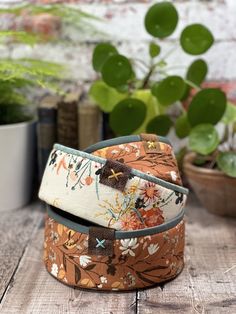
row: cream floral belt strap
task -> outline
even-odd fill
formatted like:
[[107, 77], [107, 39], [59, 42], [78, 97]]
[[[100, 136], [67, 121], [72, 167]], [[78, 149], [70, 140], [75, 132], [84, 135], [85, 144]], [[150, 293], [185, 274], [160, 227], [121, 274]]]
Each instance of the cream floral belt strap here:
[[165, 139], [152, 135], [145, 134], [140, 136], [123, 137], [98, 143], [92, 146], [85, 151], [78, 151], [61, 145], [55, 144], [48, 161], [42, 181], [39, 193], [39, 198], [49, 204], [61, 210], [101, 226], [112, 228], [118, 230], [133, 230], [149, 228], [166, 223], [176, 217], [182, 212], [185, 205], [188, 190], [182, 187], [176, 163], [171, 146]]

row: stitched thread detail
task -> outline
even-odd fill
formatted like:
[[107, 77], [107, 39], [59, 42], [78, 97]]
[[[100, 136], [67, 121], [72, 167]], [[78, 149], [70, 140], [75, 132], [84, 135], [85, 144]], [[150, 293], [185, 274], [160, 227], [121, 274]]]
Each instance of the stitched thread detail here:
[[115, 230], [111, 228], [95, 227], [90, 227], [89, 230], [88, 251], [88, 253], [92, 255], [111, 256], [113, 255], [114, 245], [115, 234]]
[[149, 141], [147, 143], [148, 145], [148, 149], [150, 149], [154, 148], [155, 150], [156, 146], [155, 142], [151, 141]]
[[100, 179], [99, 181], [100, 183], [108, 186], [121, 191], [123, 192], [125, 188], [127, 182], [131, 175], [131, 168], [126, 165], [113, 160], [108, 159], [104, 166], [101, 168], [100, 175]]
[[96, 239], [97, 243], [96, 248], [99, 248], [100, 247], [105, 249], [105, 245], [104, 244], [106, 240], [105, 239], [99, 240], [97, 237]]
[[148, 154], [155, 154], [159, 152], [160, 152], [160, 148], [158, 136], [154, 134], [144, 134], [144, 133], [139, 136], [141, 137], [145, 152]]
[[117, 173], [112, 169], [111, 168], [112, 175], [111, 175], [107, 178], [110, 179], [115, 178], [118, 182], [119, 180], [119, 178], [117, 178], [121, 175], [123, 175], [123, 172], [117, 172]]

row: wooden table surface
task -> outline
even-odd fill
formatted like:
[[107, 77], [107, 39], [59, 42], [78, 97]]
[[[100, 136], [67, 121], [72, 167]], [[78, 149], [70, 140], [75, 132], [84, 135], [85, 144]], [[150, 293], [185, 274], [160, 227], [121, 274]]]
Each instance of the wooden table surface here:
[[135, 313], [210, 313], [214, 314], [231, 313], [236, 313], [236, 219], [225, 218], [212, 215], [200, 206], [194, 197], [191, 197], [187, 207], [186, 219], [187, 223], [186, 234], [185, 267], [183, 272], [175, 280], [157, 287], [143, 291], [137, 291], [126, 293], [111, 292], [107, 293], [84, 291], [65, 286], [54, 279], [45, 271], [42, 261], [43, 231], [44, 210], [40, 204], [36, 203], [24, 208], [9, 212], [5, 211], [0, 212], [0, 314], [19, 313], [81, 313], [103, 314], [122, 313], [130, 314]]

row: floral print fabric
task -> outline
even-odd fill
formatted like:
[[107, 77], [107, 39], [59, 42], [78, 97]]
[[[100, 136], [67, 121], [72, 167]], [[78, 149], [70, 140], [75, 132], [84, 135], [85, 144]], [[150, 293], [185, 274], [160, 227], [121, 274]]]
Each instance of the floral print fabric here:
[[[182, 210], [185, 204], [186, 199], [186, 195], [175, 191], [133, 175], [129, 179], [123, 192], [104, 185], [99, 183], [99, 177], [103, 164], [91, 160], [77, 155], [70, 154], [59, 149], [54, 149], [51, 154], [44, 174], [38, 197], [47, 203], [70, 213], [74, 215], [90, 221], [102, 226], [113, 228], [119, 230], [133, 230], [146, 228], [162, 224], [177, 216]], [[123, 161], [126, 162], [125, 156]]]
[[182, 185], [182, 183], [178, 169], [177, 163], [171, 146], [165, 143], [159, 142], [160, 152], [153, 154], [146, 154], [144, 147], [143, 142], [134, 142], [117, 145], [104, 148], [98, 150], [91, 153], [97, 156], [109, 159], [113, 159], [126, 164], [132, 168], [136, 169], [148, 174], [152, 174], [154, 176], [175, 184]]
[[44, 261], [48, 272], [59, 280], [66, 284], [84, 288], [103, 290], [128, 290], [148, 287], [173, 278], [181, 272], [184, 264], [183, 260], [184, 246], [184, 222], [182, 221], [170, 230], [150, 236], [145, 236], [128, 239], [118, 239], [114, 240], [114, 252], [113, 256], [97, 256], [88, 254], [88, 235], [77, 232], [57, 222], [53, 219], [47, 216], [46, 220], [44, 250]]

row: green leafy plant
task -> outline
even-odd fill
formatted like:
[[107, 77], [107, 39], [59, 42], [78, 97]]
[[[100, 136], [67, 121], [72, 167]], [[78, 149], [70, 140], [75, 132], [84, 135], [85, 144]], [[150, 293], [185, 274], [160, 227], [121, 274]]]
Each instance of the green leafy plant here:
[[[26, 105], [28, 104], [27, 93], [27, 88], [32, 87], [41, 87], [55, 90], [56, 86], [55, 81], [61, 78], [63, 74], [63, 67], [55, 63], [26, 58], [14, 60], [6, 58], [0, 58], [0, 124], [4, 124], [20, 122], [27, 120], [31, 118], [27, 112], [28, 111]], [[15, 37], [22, 42], [25, 43], [34, 44], [29, 38], [29, 34], [22, 32], [4, 32], [4, 31], [0, 33], [0, 38], [6, 38]]]
[[[178, 13], [172, 2], [165, 1], [157, 3], [150, 7], [146, 14], [144, 22], [145, 28], [151, 37], [148, 49], [150, 57], [149, 64], [140, 59], [123, 56], [111, 43], [99, 43], [94, 49], [92, 61], [94, 70], [100, 74], [100, 78], [91, 85], [90, 95], [102, 110], [110, 115], [110, 126], [116, 135], [127, 135], [133, 133], [147, 132], [165, 136], [173, 127], [178, 138], [188, 138], [187, 148], [181, 151], [182, 155], [188, 149], [194, 151], [205, 165], [210, 163], [211, 167], [217, 167], [229, 175], [236, 177], [236, 156], [230, 145], [226, 152], [221, 151], [221, 144], [232, 139], [232, 132], [227, 132], [228, 128], [234, 129], [236, 121], [232, 116], [233, 111], [235, 116], [235, 108], [227, 102], [224, 92], [216, 88], [204, 88], [202, 85], [207, 75], [208, 67], [206, 61], [199, 57], [210, 49], [214, 42], [214, 38], [210, 30], [201, 24], [194, 24], [188, 25], [181, 31], [179, 44], [183, 52], [198, 57], [189, 66], [184, 77], [177, 75], [169, 75], [170, 69], [166, 58], [177, 49], [176, 45], [168, 54], [163, 54], [161, 44], [163, 39], [173, 34], [178, 24]], [[225, 136], [221, 140], [216, 127], [222, 121], [225, 125]], [[140, 67], [145, 69], [144, 77], [138, 77], [135, 72]]]
[[[56, 36], [52, 36], [46, 26], [44, 28], [45, 33], [40, 33], [38, 29], [34, 30], [29, 24], [34, 23], [26, 20], [30, 17], [49, 16], [56, 18], [58, 18], [61, 23], [62, 29], [65, 25], [65, 27], [71, 26], [79, 32], [82, 33], [86, 32], [92, 35], [96, 34], [97, 31], [91, 21], [98, 20], [98, 18], [79, 9], [68, 5], [60, 4], [55, 4], [41, 5], [37, 4], [23, 3], [23, 4], [14, 6], [10, 6], [5, 8], [0, 8], [0, 15], [5, 14], [11, 14], [16, 17], [23, 17], [21, 25], [21, 29], [17, 29], [17, 31], [23, 31], [23, 40], [37, 41], [42, 40], [57, 40]], [[17, 33], [16, 39], [20, 37], [20, 32]], [[65, 40], [65, 38], [63, 39], [60, 35], [60, 41]], [[26, 37], [25, 33], [28, 33], [28, 37]], [[23, 22], [26, 21], [26, 23]], [[46, 33], [49, 32], [49, 34]]]
[[[97, 33], [94, 25], [89, 21], [100, 20], [92, 15], [88, 14], [77, 8], [67, 5], [60, 4], [44, 5], [24, 3], [21, 5], [11, 6], [0, 8], [0, 15], [5, 14], [11, 14], [15, 19], [19, 18], [19, 23], [14, 23], [18, 26], [12, 30], [0, 30], [0, 42], [4, 44], [19, 43], [32, 46], [37, 43], [47, 41], [58, 41], [63, 42], [68, 39], [66, 33], [63, 37], [63, 28], [72, 27], [80, 33], [84, 33], [92, 35]], [[0, 57], [0, 124], [14, 123], [24, 121], [31, 118], [28, 113], [29, 111], [27, 106], [28, 100], [26, 96], [29, 88], [40, 87], [57, 91], [57, 86], [58, 80], [62, 79], [65, 73], [63, 66], [50, 62], [32, 59], [20, 59], [14, 60]], [[59, 26], [59, 33], [54, 36], [54, 27]], [[50, 27], [51, 16], [53, 19]]]

